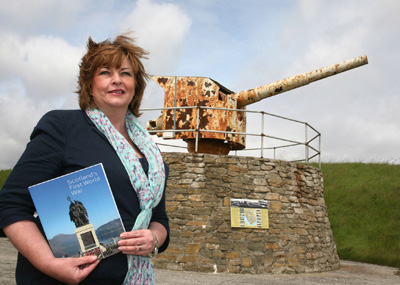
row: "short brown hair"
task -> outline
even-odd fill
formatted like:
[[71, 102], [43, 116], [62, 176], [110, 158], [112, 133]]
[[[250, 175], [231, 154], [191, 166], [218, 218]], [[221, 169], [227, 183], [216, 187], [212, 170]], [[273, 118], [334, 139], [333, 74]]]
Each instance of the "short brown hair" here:
[[88, 108], [98, 108], [94, 102], [91, 94], [92, 92], [92, 81], [97, 68], [104, 66], [111, 68], [119, 68], [126, 57], [132, 63], [136, 83], [135, 90], [135, 94], [128, 108], [136, 117], [140, 116], [139, 110], [143, 96], [144, 90], [146, 86], [146, 80], [149, 79], [149, 75], [147, 74], [141, 61], [141, 58], [146, 58], [148, 52], [135, 44], [133, 39], [126, 35], [118, 35], [113, 42], [109, 40], [109, 39], [99, 43], [94, 42], [90, 36], [87, 45], [87, 52], [82, 58], [79, 67], [80, 69], [78, 81], [78, 89], [76, 92], [79, 96], [79, 105], [82, 110], [86, 110]]

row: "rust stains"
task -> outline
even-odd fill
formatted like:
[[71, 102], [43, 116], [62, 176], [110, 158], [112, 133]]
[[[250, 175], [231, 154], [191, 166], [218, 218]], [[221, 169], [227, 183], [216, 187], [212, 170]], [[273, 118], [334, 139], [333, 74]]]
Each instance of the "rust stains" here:
[[[198, 107], [206, 107], [236, 109], [237, 107], [236, 100], [230, 95], [234, 93], [212, 79], [203, 77], [157, 76], [151, 78], [158, 83], [165, 90], [164, 108], [176, 107], [176, 110], [167, 110], [163, 112], [163, 130], [171, 130], [175, 129], [174, 135], [168, 138], [190, 140], [196, 138], [197, 125], [199, 132], [198, 134], [199, 138], [218, 140], [229, 143], [233, 149], [243, 149], [245, 146], [245, 139], [244, 135], [216, 133], [211, 131], [223, 131], [230, 130], [240, 132], [245, 132], [245, 115], [235, 111], [200, 108]], [[192, 106], [192, 109], [181, 109], [178, 107], [185, 107]]]
[[163, 84], [162, 85], [166, 84], [166, 83], [168, 80], [168, 78], [161, 77], [157, 79], [159, 85]]

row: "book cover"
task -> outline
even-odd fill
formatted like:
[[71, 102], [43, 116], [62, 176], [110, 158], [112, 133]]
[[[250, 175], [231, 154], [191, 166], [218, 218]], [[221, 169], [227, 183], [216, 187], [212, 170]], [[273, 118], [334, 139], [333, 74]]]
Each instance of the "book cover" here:
[[29, 187], [29, 191], [49, 243], [55, 257], [74, 257], [90, 255], [96, 255], [102, 259], [119, 252], [117, 244], [120, 234], [125, 231], [102, 164], [100, 163], [69, 174], [52, 179]]

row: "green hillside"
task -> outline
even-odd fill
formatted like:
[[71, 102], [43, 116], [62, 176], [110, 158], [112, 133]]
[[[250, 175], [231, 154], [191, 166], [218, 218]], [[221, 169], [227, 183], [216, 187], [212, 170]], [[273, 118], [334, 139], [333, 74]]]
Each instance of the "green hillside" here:
[[[351, 163], [330, 163], [321, 165], [324, 178], [324, 193], [329, 217], [340, 259], [400, 267], [400, 165]], [[3, 184], [9, 174], [10, 170], [2, 170], [0, 174], [0, 188]]]
[[3, 187], [4, 183], [6, 180], [11, 171], [12, 170], [0, 170], [0, 190]]
[[335, 163], [333, 164], [322, 164], [322, 170], [324, 177], [324, 194], [330, 222], [337, 247], [340, 259], [400, 267], [400, 165], [351, 163]]

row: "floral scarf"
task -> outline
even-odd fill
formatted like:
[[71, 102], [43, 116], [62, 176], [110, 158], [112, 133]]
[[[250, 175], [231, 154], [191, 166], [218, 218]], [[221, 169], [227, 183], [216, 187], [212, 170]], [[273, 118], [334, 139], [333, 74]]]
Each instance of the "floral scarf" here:
[[[99, 130], [105, 135], [122, 162], [129, 176], [132, 185], [138, 196], [141, 211], [137, 218], [132, 230], [147, 229], [149, 226], [153, 208], [157, 206], [162, 197], [165, 180], [165, 172], [163, 160], [160, 152], [158, 148], [151, 138], [149, 134], [140, 124], [137, 118], [128, 110], [126, 120], [126, 128], [130, 138], [146, 158], [149, 164], [149, 169], [147, 177], [138, 158], [134, 150], [127, 141], [114, 127], [102, 111], [97, 109], [87, 109], [86, 113]], [[136, 255], [128, 255], [128, 271], [125, 279], [124, 284], [155, 284], [153, 266], [150, 258]]]

